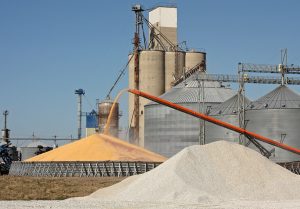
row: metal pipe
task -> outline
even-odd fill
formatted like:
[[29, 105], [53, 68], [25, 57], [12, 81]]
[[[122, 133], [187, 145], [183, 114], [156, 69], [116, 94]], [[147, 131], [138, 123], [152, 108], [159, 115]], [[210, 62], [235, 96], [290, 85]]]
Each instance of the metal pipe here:
[[206, 121], [210, 122], [223, 127], [234, 131], [254, 138], [258, 140], [275, 146], [294, 153], [296, 154], [300, 154], [300, 149], [295, 148], [290, 146], [276, 141], [247, 130], [233, 125], [214, 118], [206, 115], [202, 113], [194, 111], [185, 107], [173, 103], [168, 101], [140, 91], [133, 89], [129, 89], [128, 91], [136, 95], [141, 96], [148, 99], [161, 104], [185, 113], [202, 119]]

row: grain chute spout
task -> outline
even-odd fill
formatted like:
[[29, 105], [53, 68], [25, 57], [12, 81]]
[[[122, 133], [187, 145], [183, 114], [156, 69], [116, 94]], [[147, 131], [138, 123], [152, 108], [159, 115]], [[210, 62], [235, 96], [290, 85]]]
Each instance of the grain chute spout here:
[[225, 122], [196, 111], [187, 108], [160, 98], [141, 91], [134, 89], [130, 89], [127, 91], [134, 94], [148, 99], [161, 104], [177, 110], [193, 116], [204, 120], [223, 127], [252, 138], [269, 144], [280, 148], [293, 153], [300, 155], [300, 149], [278, 142], [269, 138], [265, 137], [253, 132], [251, 132], [246, 129], [241, 128]]

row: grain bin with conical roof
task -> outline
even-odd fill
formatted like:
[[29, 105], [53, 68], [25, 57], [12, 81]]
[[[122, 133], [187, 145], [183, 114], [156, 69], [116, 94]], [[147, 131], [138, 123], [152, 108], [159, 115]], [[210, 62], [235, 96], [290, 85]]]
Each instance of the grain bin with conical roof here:
[[[281, 85], [269, 93], [253, 102], [248, 106], [246, 112], [246, 116], [247, 124], [246, 129], [280, 142], [284, 143], [291, 146], [299, 148], [300, 146], [300, 131], [299, 127], [300, 121], [300, 95], [284, 85]], [[263, 143], [262, 143], [269, 151], [273, 151], [272, 156], [269, 158], [273, 161], [278, 162], [284, 162], [299, 161], [300, 159], [299, 155], [294, 154], [273, 146]], [[249, 147], [256, 149], [251, 143]]]
[[[199, 144], [199, 139], [200, 123], [199, 119], [157, 103], [152, 102], [145, 105], [145, 148], [168, 157], [172, 156], [184, 148], [192, 145]], [[197, 111], [199, 111], [199, 105], [202, 105], [203, 103], [199, 97], [199, 83], [196, 78], [200, 75], [199, 70], [186, 80], [172, 88], [160, 97], [161, 98]], [[204, 98], [204, 105], [203, 109], [207, 110], [208, 106], [212, 107], [221, 103], [233, 96], [236, 93], [231, 89], [222, 85], [218, 82], [204, 82], [204, 90], [205, 94]]]
[[[208, 115], [220, 120], [231, 124], [237, 126], [239, 126], [239, 122], [238, 109], [239, 105], [238, 100], [238, 94], [235, 94], [234, 96], [222, 103], [216, 106], [211, 108], [208, 114]], [[209, 143], [221, 140], [229, 141], [238, 143], [239, 141], [239, 134], [235, 132], [220, 126], [216, 125], [212, 123], [206, 122], [205, 125], [205, 143]], [[250, 103], [249, 99], [245, 97], [245, 106], [246, 106]]]

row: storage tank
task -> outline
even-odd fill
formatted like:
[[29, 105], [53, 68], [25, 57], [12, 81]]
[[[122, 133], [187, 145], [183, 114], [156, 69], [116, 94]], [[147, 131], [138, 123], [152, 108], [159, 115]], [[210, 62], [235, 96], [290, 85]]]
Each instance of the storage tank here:
[[[145, 51], [139, 51], [139, 89], [142, 91], [147, 92], [155, 96], [159, 96], [164, 93], [165, 85], [165, 74], [164, 69], [165, 65], [164, 58], [164, 51], [156, 50], [149, 50]], [[139, 145], [143, 147], [144, 145], [144, 105], [150, 101], [140, 97], [139, 102], [140, 105], [139, 110], [139, 130], [140, 140]], [[134, 95], [129, 94], [129, 124], [135, 125], [135, 122], [133, 117], [134, 105]], [[129, 88], [134, 88], [134, 57], [129, 64]]]
[[169, 90], [172, 86], [172, 82], [176, 79], [180, 78], [182, 76], [185, 64], [185, 52], [179, 51], [177, 52], [165, 52], [165, 91]]
[[[208, 115], [220, 120], [231, 124], [237, 126], [239, 126], [239, 118], [238, 111], [239, 107], [238, 98], [238, 94], [237, 94], [232, 97], [224, 102], [214, 107], [209, 109]], [[206, 144], [220, 140], [222, 140], [234, 142], [239, 143], [239, 134], [235, 132], [220, 126], [213, 124], [214, 123], [205, 122], [205, 142]], [[245, 97], [245, 106], [246, 106], [250, 103], [249, 99]]]
[[[201, 52], [193, 50], [191, 51], [186, 52], [185, 57], [185, 65], [186, 71], [187, 71], [195, 66], [200, 63], [206, 63], [206, 54], [205, 52]], [[203, 67], [199, 70], [203, 71], [204, 69]]]
[[[184, 148], [192, 145], [199, 144], [200, 123], [199, 119], [157, 103], [151, 102], [145, 106], [145, 148], [157, 152], [169, 158]], [[196, 72], [186, 80], [172, 88], [160, 97], [161, 98], [197, 111], [199, 111], [199, 82], [197, 81], [197, 77], [201, 72]], [[204, 82], [204, 90], [205, 94], [204, 99], [205, 104], [202, 108], [206, 111], [208, 108], [221, 103], [233, 96], [235, 93], [231, 88], [223, 86], [220, 82]], [[203, 105], [202, 101], [200, 99], [200, 105]]]
[[[98, 106], [98, 114], [99, 128], [99, 132], [101, 133], [103, 132], [109, 116], [110, 111], [113, 105], [113, 101], [111, 100], [105, 100], [101, 102], [100, 102]], [[119, 129], [119, 103], [116, 103], [112, 113], [112, 118], [111, 118], [109, 131], [110, 135], [117, 137], [118, 137]]]
[[[299, 127], [300, 121], [300, 95], [284, 85], [281, 85], [269, 93], [255, 101], [250, 104], [246, 113], [246, 120], [248, 120], [246, 128], [249, 130], [272, 139], [286, 144], [295, 147], [300, 148], [300, 131]], [[300, 156], [281, 149], [262, 142], [260, 143], [270, 151], [273, 151], [272, 155], [270, 159], [275, 162], [285, 162], [298, 161], [300, 160]], [[249, 147], [256, 149], [251, 143]]]
[[96, 133], [98, 132], [99, 128], [98, 115], [96, 111], [94, 110], [92, 111], [86, 115], [86, 137]]

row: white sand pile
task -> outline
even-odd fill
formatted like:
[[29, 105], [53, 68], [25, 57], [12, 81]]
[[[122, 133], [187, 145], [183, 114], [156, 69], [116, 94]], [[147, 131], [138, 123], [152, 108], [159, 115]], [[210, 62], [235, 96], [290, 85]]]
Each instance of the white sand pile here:
[[130, 177], [120, 183], [104, 189], [101, 189], [85, 198], [109, 201], [133, 201], [154, 202], [161, 201], [166, 202], [199, 203], [238, 200], [254, 201], [261, 200], [277, 201], [286, 200], [300, 200], [300, 177], [266, 159], [258, 153], [250, 149], [240, 145], [223, 141], [219, 141], [203, 146], [192, 146], [185, 149], [155, 169], [142, 175]]

